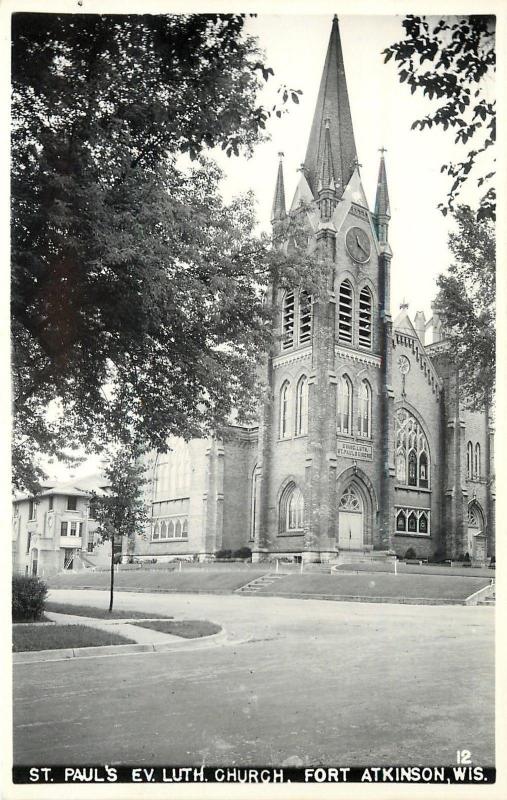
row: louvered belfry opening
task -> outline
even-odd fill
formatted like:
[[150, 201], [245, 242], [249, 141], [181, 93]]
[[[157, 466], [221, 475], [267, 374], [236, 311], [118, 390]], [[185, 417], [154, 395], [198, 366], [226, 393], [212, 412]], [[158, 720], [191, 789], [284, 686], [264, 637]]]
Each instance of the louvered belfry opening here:
[[359, 345], [366, 348], [371, 349], [372, 343], [372, 301], [371, 294], [368, 288], [365, 287], [360, 293], [359, 302]]
[[339, 323], [338, 327], [339, 341], [346, 344], [352, 344], [353, 304], [353, 296], [351, 284], [347, 279], [340, 285], [339, 298]]
[[295, 299], [294, 292], [287, 292], [284, 298], [283, 304], [282, 321], [282, 349], [286, 350], [293, 346], [294, 342], [294, 327], [295, 305]]

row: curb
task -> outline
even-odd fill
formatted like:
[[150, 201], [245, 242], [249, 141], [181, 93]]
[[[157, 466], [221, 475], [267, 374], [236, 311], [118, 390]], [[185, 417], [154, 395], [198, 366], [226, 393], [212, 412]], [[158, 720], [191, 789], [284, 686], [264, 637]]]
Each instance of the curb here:
[[394, 597], [372, 596], [333, 595], [325, 594], [307, 593], [303, 594], [299, 593], [271, 593], [265, 592], [251, 593], [239, 592], [239, 596], [260, 598], [261, 597], [278, 597], [292, 599], [310, 599], [345, 602], [372, 603], [384, 603], [414, 605], [468, 605], [465, 598], [406, 598]]
[[57, 661], [78, 658], [86, 658], [116, 656], [144, 653], [176, 651], [182, 651], [186, 652], [197, 649], [203, 649], [208, 646], [219, 645], [227, 639], [227, 631], [223, 628], [218, 633], [192, 639], [186, 639], [182, 637], [182, 641], [177, 643], [173, 642], [150, 644], [105, 645], [93, 647], [67, 648], [50, 650], [17, 652], [12, 654], [14, 664], [26, 664], [50, 661]]

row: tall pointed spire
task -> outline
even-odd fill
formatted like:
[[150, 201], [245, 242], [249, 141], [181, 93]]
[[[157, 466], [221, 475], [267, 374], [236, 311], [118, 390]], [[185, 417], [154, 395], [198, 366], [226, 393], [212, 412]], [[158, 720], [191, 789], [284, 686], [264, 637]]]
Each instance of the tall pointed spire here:
[[390, 208], [384, 154], [385, 149], [383, 146], [380, 150], [381, 154], [378, 177], [374, 214], [378, 216], [383, 216], [390, 217]]
[[283, 153], [279, 152], [279, 162], [275, 192], [272, 209], [271, 218], [271, 222], [276, 222], [286, 217], [285, 191], [284, 187], [283, 166]]
[[314, 116], [305, 161], [306, 172], [309, 185], [315, 195], [317, 191], [326, 149], [326, 133], [325, 120], [329, 118], [329, 134], [330, 149], [334, 171], [334, 179], [340, 196], [349, 181], [354, 169], [354, 162], [357, 158], [345, 74], [338, 22], [336, 15], [333, 20], [331, 33]]

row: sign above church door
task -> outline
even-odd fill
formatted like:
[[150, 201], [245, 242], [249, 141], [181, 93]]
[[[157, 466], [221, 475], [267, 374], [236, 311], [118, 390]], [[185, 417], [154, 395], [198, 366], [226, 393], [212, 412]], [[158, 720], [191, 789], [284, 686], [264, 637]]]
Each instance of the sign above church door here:
[[373, 450], [372, 445], [365, 443], [361, 443], [345, 439], [337, 439], [337, 455], [340, 456], [356, 460], [360, 460], [373, 461]]

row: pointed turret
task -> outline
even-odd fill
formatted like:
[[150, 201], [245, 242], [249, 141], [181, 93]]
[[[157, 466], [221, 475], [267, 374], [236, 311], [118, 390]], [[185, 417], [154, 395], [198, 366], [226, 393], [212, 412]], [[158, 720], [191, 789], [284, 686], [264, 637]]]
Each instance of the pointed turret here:
[[388, 223], [390, 219], [390, 206], [388, 190], [384, 155], [385, 147], [380, 149], [381, 155], [379, 169], [374, 213], [376, 221], [377, 234], [380, 241], [387, 242], [388, 236]]
[[279, 152], [279, 163], [272, 211], [271, 218], [272, 223], [278, 222], [286, 217], [285, 191], [284, 187], [283, 166], [283, 153]]
[[[306, 176], [312, 192], [316, 197], [325, 159], [331, 161], [337, 192], [340, 197], [352, 175], [357, 158], [345, 74], [338, 22], [335, 14], [322, 77], [305, 160]], [[329, 119], [329, 129], [324, 123]]]

